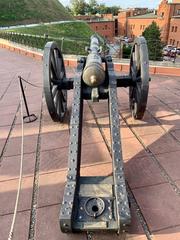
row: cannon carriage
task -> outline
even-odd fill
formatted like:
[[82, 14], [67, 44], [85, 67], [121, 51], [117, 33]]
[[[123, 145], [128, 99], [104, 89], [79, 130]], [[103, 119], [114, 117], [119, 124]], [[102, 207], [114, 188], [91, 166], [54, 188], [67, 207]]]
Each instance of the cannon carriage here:
[[[130, 212], [123, 168], [120, 133], [117, 93], [117, 87], [129, 87], [129, 104], [132, 115], [135, 119], [142, 119], [145, 112], [147, 103], [149, 86], [149, 61], [146, 41], [142, 36], [136, 39], [131, 53], [129, 74], [125, 76], [119, 76], [115, 74], [112, 60], [110, 56], [102, 56], [99, 41], [94, 34], [91, 38], [91, 43], [88, 49], [88, 57], [83, 57], [78, 61], [77, 74], [72, 78], [67, 78], [62, 54], [59, 48], [55, 42], [50, 42], [46, 44], [44, 52], [44, 92], [49, 113], [54, 122], [63, 122], [67, 109], [67, 91], [73, 88], [74, 92], [70, 125], [70, 136], [67, 178], [62, 205], [60, 212], [60, 225], [62, 232], [97, 231], [99, 230], [121, 232], [126, 230], [131, 220]], [[80, 176], [81, 152], [82, 125], [83, 117], [83, 101], [86, 100], [98, 101], [103, 99], [107, 101], [109, 112], [111, 138], [112, 160], [113, 171], [112, 176], [108, 176], [84, 177]]]

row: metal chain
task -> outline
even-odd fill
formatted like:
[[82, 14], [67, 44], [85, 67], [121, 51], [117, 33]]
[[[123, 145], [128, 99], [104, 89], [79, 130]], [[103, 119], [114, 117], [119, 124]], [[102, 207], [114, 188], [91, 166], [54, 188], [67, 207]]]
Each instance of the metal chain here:
[[25, 82], [30, 85], [37, 88], [41, 88], [42, 90], [43, 86], [36, 85], [26, 80], [20, 76], [17, 77], [20, 78]]

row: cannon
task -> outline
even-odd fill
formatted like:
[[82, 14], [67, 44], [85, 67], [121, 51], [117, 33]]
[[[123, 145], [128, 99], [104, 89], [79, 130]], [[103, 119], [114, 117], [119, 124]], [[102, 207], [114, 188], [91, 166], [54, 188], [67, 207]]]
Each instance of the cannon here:
[[[67, 111], [67, 91], [73, 88], [74, 94], [70, 124], [70, 135], [68, 164], [67, 179], [64, 191], [63, 201], [61, 206], [59, 222], [61, 230], [65, 233], [87, 231], [114, 231], [118, 233], [126, 231], [131, 221], [131, 216], [123, 168], [123, 163], [121, 147], [120, 130], [117, 93], [117, 87], [129, 87], [129, 102], [130, 110], [134, 119], [142, 119], [145, 112], [147, 103], [149, 86], [149, 66], [148, 51], [146, 41], [143, 37], [136, 38], [131, 53], [129, 74], [125, 76], [115, 75], [113, 62], [111, 56], [104, 56], [101, 52], [100, 43], [97, 35], [92, 35], [90, 46], [88, 49], [88, 56], [79, 59], [77, 68], [77, 72], [74, 78], [67, 78], [62, 54], [58, 46], [55, 42], [49, 42], [45, 45], [43, 65], [44, 77], [44, 92], [48, 110], [53, 121], [62, 122]], [[92, 177], [80, 175], [81, 153], [82, 124], [83, 118], [83, 100], [101, 101], [107, 99], [109, 112], [111, 139], [112, 165], [113, 172], [111, 176], [100, 176]]]

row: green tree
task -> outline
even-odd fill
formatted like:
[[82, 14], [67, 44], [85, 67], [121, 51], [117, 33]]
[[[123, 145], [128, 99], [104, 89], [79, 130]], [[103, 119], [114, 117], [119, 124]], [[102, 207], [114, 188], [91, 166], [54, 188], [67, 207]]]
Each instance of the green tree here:
[[148, 26], [142, 34], [145, 38], [147, 41], [148, 48], [149, 52], [149, 59], [152, 60], [160, 60], [162, 59], [162, 55], [163, 43], [161, 41], [161, 34], [159, 26], [153, 21], [151, 25]]
[[75, 15], [83, 15], [85, 14], [86, 6], [86, 2], [83, 0], [72, 0], [70, 1], [70, 5], [71, 13], [72, 11], [73, 15], [77, 16]]
[[118, 6], [112, 6], [108, 8], [110, 9], [108, 10], [110, 14], [111, 13], [115, 16], [116, 14], [117, 16], [120, 9], [120, 7]]
[[86, 7], [86, 10], [88, 14], [96, 14], [98, 11], [98, 6], [99, 6], [96, 0], [89, 0], [89, 1]]
[[104, 14], [108, 13], [108, 7], [103, 3], [101, 4], [99, 4], [98, 9], [98, 13], [100, 14]]

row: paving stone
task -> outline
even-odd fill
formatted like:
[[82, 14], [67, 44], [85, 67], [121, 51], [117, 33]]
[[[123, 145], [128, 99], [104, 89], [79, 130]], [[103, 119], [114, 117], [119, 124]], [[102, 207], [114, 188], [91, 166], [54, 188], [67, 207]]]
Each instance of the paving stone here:
[[180, 113], [180, 102], [178, 103], [169, 104], [167, 105], [175, 111], [175, 112]]
[[41, 174], [39, 177], [39, 184], [38, 203], [38, 207], [46, 206], [50, 205], [57, 204], [61, 203], [62, 201], [66, 179], [67, 172], [65, 171], [58, 171], [60, 172], [56, 172], [45, 174]]
[[[26, 240], [28, 239], [29, 229], [30, 215], [30, 211], [25, 211], [17, 213], [16, 221], [15, 223], [13, 236], [13, 240]], [[9, 214], [0, 217], [1, 219], [0, 229], [1, 237], [2, 240], [8, 239], [10, 229], [12, 221], [13, 215], [14, 214]]]
[[89, 107], [87, 106], [88, 107], [83, 107], [83, 121], [86, 121], [94, 119], [94, 116], [91, 111]]
[[69, 146], [69, 131], [67, 130], [60, 130], [62, 131], [50, 132], [41, 134], [41, 149], [42, 151], [46, 150], [50, 150], [58, 148], [67, 147]]
[[82, 147], [82, 152], [81, 157], [82, 161], [82, 166], [85, 166], [89, 164], [94, 164], [107, 162], [112, 161], [111, 158], [111, 157], [104, 142], [97, 142], [99, 143], [84, 144]]
[[60, 206], [58, 205], [53, 205], [55, 206], [51, 206], [40, 208], [37, 211], [37, 217], [35, 233], [35, 240], [43, 240], [47, 239], [60, 240], [77, 240], [81, 239], [82, 240], [86, 240], [87, 238], [85, 234], [86, 233], [76, 234], [65, 234], [61, 232], [59, 224], [59, 218]]
[[2, 139], [6, 139], [8, 137], [10, 130], [11, 126], [3, 126], [5, 127], [0, 127], [0, 141]]
[[157, 154], [171, 152], [180, 150], [180, 145], [173, 137], [168, 134], [163, 134], [165, 135], [159, 134], [155, 134], [151, 135], [141, 136], [142, 141], [145, 145], [146, 146], [155, 154]]
[[84, 122], [83, 126], [82, 135], [82, 144], [96, 143], [104, 141], [103, 140], [103, 139], [97, 126], [95, 121], [94, 120], [91, 120]]
[[98, 122], [98, 124], [102, 131], [106, 139], [107, 139], [109, 143], [110, 145], [110, 141], [111, 137], [110, 134], [109, 121], [109, 117], [107, 116], [98, 116], [97, 120]]
[[177, 194], [169, 184], [161, 184], [153, 186], [136, 189], [133, 190], [133, 192], [137, 201], [149, 227], [150, 231], [156, 231], [161, 229], [170, 227], [175, 226], [180, 223], [180, 200]]
[[135, 157], [139, 158], [137, 157], [142, 157], [147, 156], [147, 154], [140, 142], [136, 139], [138, 138], [133, 137], [133, 138], [124, 139], [121, 141], [122, 147], [123, 160], [125, 160], [130, 159]]
[[173, 114], [171, 115], [159, 118], [158, 119], [163, 127], [167, 130], [165, 131], [175, 131], [176, 129], [180, 129], [180, 116], [176, 114]]
[[2, 106], [1, 104], [0, 109], [0, 111], [2, 115], [6, 114], [4, 115], [9, 114], [15, 114], [17, 111], [18, 106], [17, 105], [9, 106]]
[[5, 145], [6, 141], [6, 139], [0, 139], [0, 155], [1, 155]]
[[166, 182], [166, 180], [161, 176], [161, 172], [157, 165], [155, 164], [151, 158], [147, 156], [148, 157], [136, 158], [132, 158], [125, 162], [125, 175], [129, 185], [130, 185], [131, 189], [146, 186], [153, 185]]
[[[27, 136], [38, 135], [39, 131], [39, 121], [36, 121], [34, 122], [23, 124], [24, 136]], [[22, 125], [20, 124], [16, 124], [18, 125], [15, 125], [11, 133], [11, 138], [20, 137], [22, 136]]]
[[[21, 157], [19, 154], [18, 156], [4, 157], [1, 163], [0, 170], [0, 181], [3, 181], [12, 179], [19, 178], [20, 161]], [[32, 176], [34, 173], [35, 162], [36, 158], [35, 153], [31, 153], [33, 154], [24, 154], [23, 161], [23, 176]]]
[[154, 124], [150, 125], [141, 125], [133, 128], [133, 129], [136, 133], [137, 135], [141, 136], [155, 134], [163, 134], [164, 132], [164, 130], [157, 124]]
[[3, 114], [5, 115], [1, 115], [0, 122], [0, 126], [11, 126], [13, 122], [14, 118], [14, 114]]
[[171, 132], [174, 137], [175, 135], [175, 137], [179, 142], [180, 140], [180, 130], [174, 130]]
[[67, 168], [68, 164], [68, 155], [69, 147], [62, 147], [64, 148], [59, 148], [46, 151], [42, 151], [40, 155], [40, 173], [44, 173], [56, 171], [64, 170]]
[[[68, 130], [69, 132], [69, 126], [68, 124], [63, 122], [64, 123], [59, 123], [53, 122], [50, 118], [50, 121], [45, 121], [45, 122], [43, 121], [42, 127], [42, 131], [40, 132], [45, 133], [50, 133], [63, 130]], [[44, 119], [44, 116], [43, 117]]]
[[122, 139], [130, 138], [135, 136], [131, 130], [127, 127], [128, 126], [124, 124], [126, 123], [122, 124], [121, 124], [120, 128], [121, 138]]
[[160, 163], [168, 174], [174, 181], [176, 180], [180, 180], [180, 160], [179, 162], [180, 151], [176, 151], [176, 152], [165, 153], [157, 155], [156, 154], [156, 158]]
[[95, 115], [101, 114], [106, 113], [104, 114], [108, 113], [108, 101], [106, 100], [102, 100], [99, 102], [95, 103], [91, 102], [90, 104], [92, 108], [95, 113]]
[[154, 88], [152, 91], [150, 90], [148, 98], [148, 101], [147, 106], [149, 110], [150, 106], [163, 106], [163, 104], [160, 100], [150, 94], [153, 94], [154, 92]]
[[153, 239], [156, 240], [176, 240], [180, 239], [180, 226], [176, 226], [178, 227], [174, 227], [168, 228], [164, 230], [158, 231], [153, 233]]
[[156, 105], [150, 106], [148, 106], [148, 109], [154, 117], [159, 118], [165, 117], [168, 116], [174, 115], [174, 111], [169, 108], [165, 105], [161, 105], [157, 104]]
[[159, 94], [158, 97], [160, 99], [165, 103], [167, 104], [171, 103], [175, 103], [180, 102], [180, 96], [174, 95], [176, 94], [170, 93], [171, 92], [165, 93], [163, 90], [163, 93]]
[[99, 164], [94, 164], [90, 166], [85, 167], [81, 167], [81, 175], [84, 176], [107, 176], [112, 175], [112, 163], [103, 163]]
[[[3, 215], [13, 213], [14, 209], [15, 202], [17, 193], [18, 185], [18, 179], [14, 179], [16, 180], [12, 180], [1, 182], [0, 183], [0, 215]], [[32, 191], [33, 182], [33, 178], [31, 177], [26, 177], [28, 178], [23, 178], [21, 192], [19, 202], [18, 211], [22, 211], [31, 209]]]
[[[9, 156], [20, 155], [21, 149], [21, 137], [13, 137], [15, 138], [10, 138], [7, 145], [6, 150], [4, 154], [4, 156]], [[25, 136], [24, 139], [24, 154], [28, 153], [32, 153], [36, 151], [37, 144], [37, 140], [38, 136], [37, 135], [33, 135], [31, 136]]]

